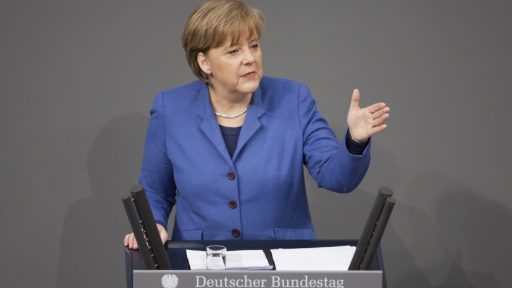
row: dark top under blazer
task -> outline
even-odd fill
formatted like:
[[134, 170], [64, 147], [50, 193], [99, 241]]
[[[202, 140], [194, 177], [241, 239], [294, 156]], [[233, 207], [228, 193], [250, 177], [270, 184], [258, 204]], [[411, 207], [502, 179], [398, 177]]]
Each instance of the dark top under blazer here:
[[314, 239], [315, 237], [307, 202], [303, 171], [304, 163], [319, 187], [338, 192], [349, 192], [359, 184], [366, 172], [370, 161], [369, 144], [360, 156], [348, 153], [344, 141], [338, 142], [333, 132], [317, 110], [316, 105], [307, 86], [294, 81], [268, 77], [263, 77], [258, 88], [253, 95], [252, 104], [247, 113], [233, 157], [229, 155], [214, 114], [206, 84], [198, 81], [173, 89], [159, 93], [154, 100], [146, 138], [140, 182], [145, 188], [156, 222], [166, 224], [172, 207], [176, 205], [176, 217], [172, 240], [223, 239]]

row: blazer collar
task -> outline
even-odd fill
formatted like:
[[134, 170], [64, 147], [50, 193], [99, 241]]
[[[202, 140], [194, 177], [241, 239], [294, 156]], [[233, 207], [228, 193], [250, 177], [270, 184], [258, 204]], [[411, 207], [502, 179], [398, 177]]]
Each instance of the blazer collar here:
[[210, 99], [208, 87], [206, 83], [202, 83], [197, 96], [197, 100], [195, 104], [197, 108], [197, 114], [201, 119], [200, 127], [203, 132], [212, 143], [228, 162], [231, 163], [235, 161], [240, 153], [249, 141], [263, 125], [260, 119], [266, 112], [266, 108], [263, 102], [263, 93], [261, 83], [258, 88], [253, 94], [251, 104], [249, 108], [241, 130], [236, 149], [232, 160], [230, 157], [220, 131]]

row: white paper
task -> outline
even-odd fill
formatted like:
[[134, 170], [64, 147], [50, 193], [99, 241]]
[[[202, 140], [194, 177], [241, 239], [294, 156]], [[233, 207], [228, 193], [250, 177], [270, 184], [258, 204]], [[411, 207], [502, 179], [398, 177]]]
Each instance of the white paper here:
[[191, 270], [206, 270], [206, 252], [204, 251], [188, 250], [187, 248], [186, 252], [188, 260]]
[[262, 250], [239, 250], [237, 251], [228, 251], [226, 255], [226, 269], [272, 269], [272, 266], [270, 266], [266, 257]]
[[224, 261], [222, 257], [207, 257], [206, 262], [206, 266], [208, 270], [225, 270], [226, 268]]
[[[227, 251], [226, 256], [226, 269], [272, 269], [272, 266], [270, 266], [266, 257], [262, 250], [238, 250], [236, 251]], [[206, 270], [206, 251], [188, 250], [187, 248], [186, 252], [189, 263], [191, 270]]]
[[293, 270], [298, 271], [320, 271], [347, 271], [356, 249], [354, 246], [337, 246], [333, 247], [302, 248], [294, 249], [271, 249], [272, 256], [277, 270], [280, 271], [289, 271]]

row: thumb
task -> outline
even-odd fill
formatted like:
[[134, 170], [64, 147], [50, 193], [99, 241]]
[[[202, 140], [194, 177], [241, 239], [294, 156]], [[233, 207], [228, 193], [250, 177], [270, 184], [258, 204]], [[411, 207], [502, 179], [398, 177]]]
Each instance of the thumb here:
[[168, 239], [168, 235], [167, 231], [161, 231], [160, 233], [160, 237], [162, 241], [163, 245], [164, 244], [166, 243]]
[[354, 89], [353, 92], [351, 100], [350, 109], [356, 109], [360, 107], [360, 91], [358, 89]]
[[165, 243], [168, 239], [168, 234], [166, 228], [159, 224], [157, 224], [158, 231], [160, 235], [160, 237], [163, 243], [165, 244]]

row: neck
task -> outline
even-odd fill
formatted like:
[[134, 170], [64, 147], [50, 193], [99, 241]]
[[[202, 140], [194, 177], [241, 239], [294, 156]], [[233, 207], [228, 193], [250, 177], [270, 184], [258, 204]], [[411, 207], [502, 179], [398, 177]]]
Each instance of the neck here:
[[215, 111], [217, 112], [229, 114], [235, 114], [241, 111], [246, 108], [249, 104], [252, 97], [252, 93], [242, 94], [220, 93], [214, 89], [209, 84], [209, 92], [211, 101]]

